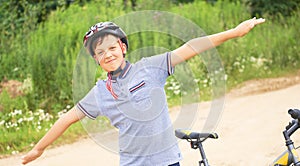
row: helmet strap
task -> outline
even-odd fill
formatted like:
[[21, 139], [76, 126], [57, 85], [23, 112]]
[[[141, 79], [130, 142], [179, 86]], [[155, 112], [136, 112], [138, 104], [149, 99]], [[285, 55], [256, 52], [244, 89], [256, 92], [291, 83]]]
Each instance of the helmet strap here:
[[[118, 69], [114, 71], [108, 72], [107, 76], [108, 78], [106, 83], [106, 87], [110, 92], [115, 99], [119, 98], [118, 97], [113, 90], [112, 83], [112, 79], [116, 78], [122, 71], [123, 70], [122, 67], [125, 62], [124, 58], [121, 64], [118, 68]], [[118, 38], [118, 42], [122, 51], [123, 57], [125, 57], [125, 50], [123, 48], [123, 44], [121, 40], [119, 39]]]
[[110, 92], [115, 99], [119, 98], [118, 97], [113, 90], [112, 83], [112, 77], [111, 73], [108, 73], [108, 78], [106, 84], [106, 89], [107, 87], [108, 91], [110, 91]]
[[122, 63], [118, 68], [118, 69], [114, 71], [108, 72], [107, 76], [108, 78], [106, 83], [106, 87], [110, 92], [115, 99], [119, 98], [118, 97], [113, 90], [112, 83], [112, 79], [116, 78], [122, 71], [123, 70], [121, 66], [125, 63], [125, 61], [124, 59]]
[[117, 74], [120, 74], [122, 72], [123, 68], [121, 67], [125, 64], [123, 63], [127, 63], [126, 62], [124, 58], [120, 66], [114, 71], [107, 72], [109, 73], [113, 76], [111, 77], [114, 78], [117, 76], [119, 75]]
[[125, 50], [123, 48], [123, 42], [119, 39], [118, 38], [118, 42], [122, 51], [122, 52], [124, 58], [126, 53]]

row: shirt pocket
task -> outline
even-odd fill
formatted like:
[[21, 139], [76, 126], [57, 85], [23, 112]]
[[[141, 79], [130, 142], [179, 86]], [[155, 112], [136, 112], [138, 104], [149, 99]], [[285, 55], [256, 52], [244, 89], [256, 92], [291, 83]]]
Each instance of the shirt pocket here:
[[143, 88], [146, 84], [144, 80], [142, 80], [142, 81], [136, 84], [130, 88], [129, 87], [129, 92], [132, 94], [137, 91]]
[[150, 86], [143, 80], [139, 81], [135, 81], [137, 82], [130, 86], [129, 90], [132, 102], [138, 107], [148, 108], [146, 107], [150, 106], [151, 102], [150, 95], [149, 97], [150, 90], [148, 86]]

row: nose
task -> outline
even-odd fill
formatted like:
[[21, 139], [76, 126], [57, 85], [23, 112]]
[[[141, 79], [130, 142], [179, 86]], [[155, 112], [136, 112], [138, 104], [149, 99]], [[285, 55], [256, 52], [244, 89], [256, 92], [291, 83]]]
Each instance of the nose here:
[[104, 55], [104, 59], [107, 59], [111, 57], [112, 55], [111, 51], [107, 50]]

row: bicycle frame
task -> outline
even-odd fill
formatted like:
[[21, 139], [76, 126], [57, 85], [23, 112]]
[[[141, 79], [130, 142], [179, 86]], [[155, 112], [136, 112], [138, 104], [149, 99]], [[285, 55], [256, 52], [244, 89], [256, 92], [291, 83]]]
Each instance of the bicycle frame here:
[[[294, 132], [300, 128], [300, 110], [296, 109], [289, 109], [288, 112], [291, 116], [293, 119], [286, 128], [283, 132], [283, 133], [285, 140], [285, 144], [287, 148], [287, 150], [276, 159], [271, 165], [272, 166], [300, 166], [300, 163], [298, 155], [293, 142], [290, 137]], [[203, 142], [208, 138], [212, 138], [217, 139], [218, 135], [215, 133], [199, 133], [186, 130], [177, 129], [175, 132], [176, 137], [181, 138], [179, 139], [184, 139], [191, 143], [191, 148], [195, 149], [199, 149], [202, 158], [203, 159], [199, 161], [199, 166], [203, 165], [205, 166], [209, 166], [208, 161], [206, 157], [202, 143]]]
[[175, 134], [178, 138], [187, 140], [191, 144], [191, 148], [195, 149], [199, 149], [202, 158], [203, 159], [199, 161], [199, 166], [200, 166], [203, 164], [205, 166], [209, 166], [208, 161], [206, 157], [202, 143], [203, 142], [208, 138], [218, 139], [218, 135], [215, 133], [202, 133], [192, 132], [188, 130], [184, 130], [178, 129], [176, 131], [175, 129]]
[[198, 148], [202, 158], [203, 159], [199, 161], [199, 166], [201, 166], [203, 164], [205, 166], [209, 166], [209, 164], [205, 154], [204, 149], [202, 143], [204, 140], [200, 140], [200, 139], [196, 141], [191, 141], [191, 146], [193, 149], [197, 149]]
[[286, 130], [283, 131], [283, 133], [285, 140], [287, 148], [288, 149], [273, 162], [272, 166], [288, 166], [292, 164], [293, 164], [296, 166], [300, 166], [300, 163], [298, 155], [293, 142], [290, 137], [300, 126], [299, 124], [299, 120], [298, 119], [294, 120], [287, 126], [286, 125]]

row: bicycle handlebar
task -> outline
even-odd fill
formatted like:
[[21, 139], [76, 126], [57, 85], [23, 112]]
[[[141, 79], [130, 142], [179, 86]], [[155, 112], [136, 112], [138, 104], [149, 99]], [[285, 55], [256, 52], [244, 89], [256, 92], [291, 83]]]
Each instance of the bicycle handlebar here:
[[296, 109], [289, 109], [288, 112], [291, 116], [293, 119], [298, 119], [296, 120], [300, 121], [300, 110]]
[[289, 109], [288, 112], [291, 116], [294, 119], [286, 126], [286, 130], [282, 133], [284, 133], [285, 140], [290, 140], [290, 138], [289, 138], [294, 132], [300, 128], [300, 110], [296, 109]]

